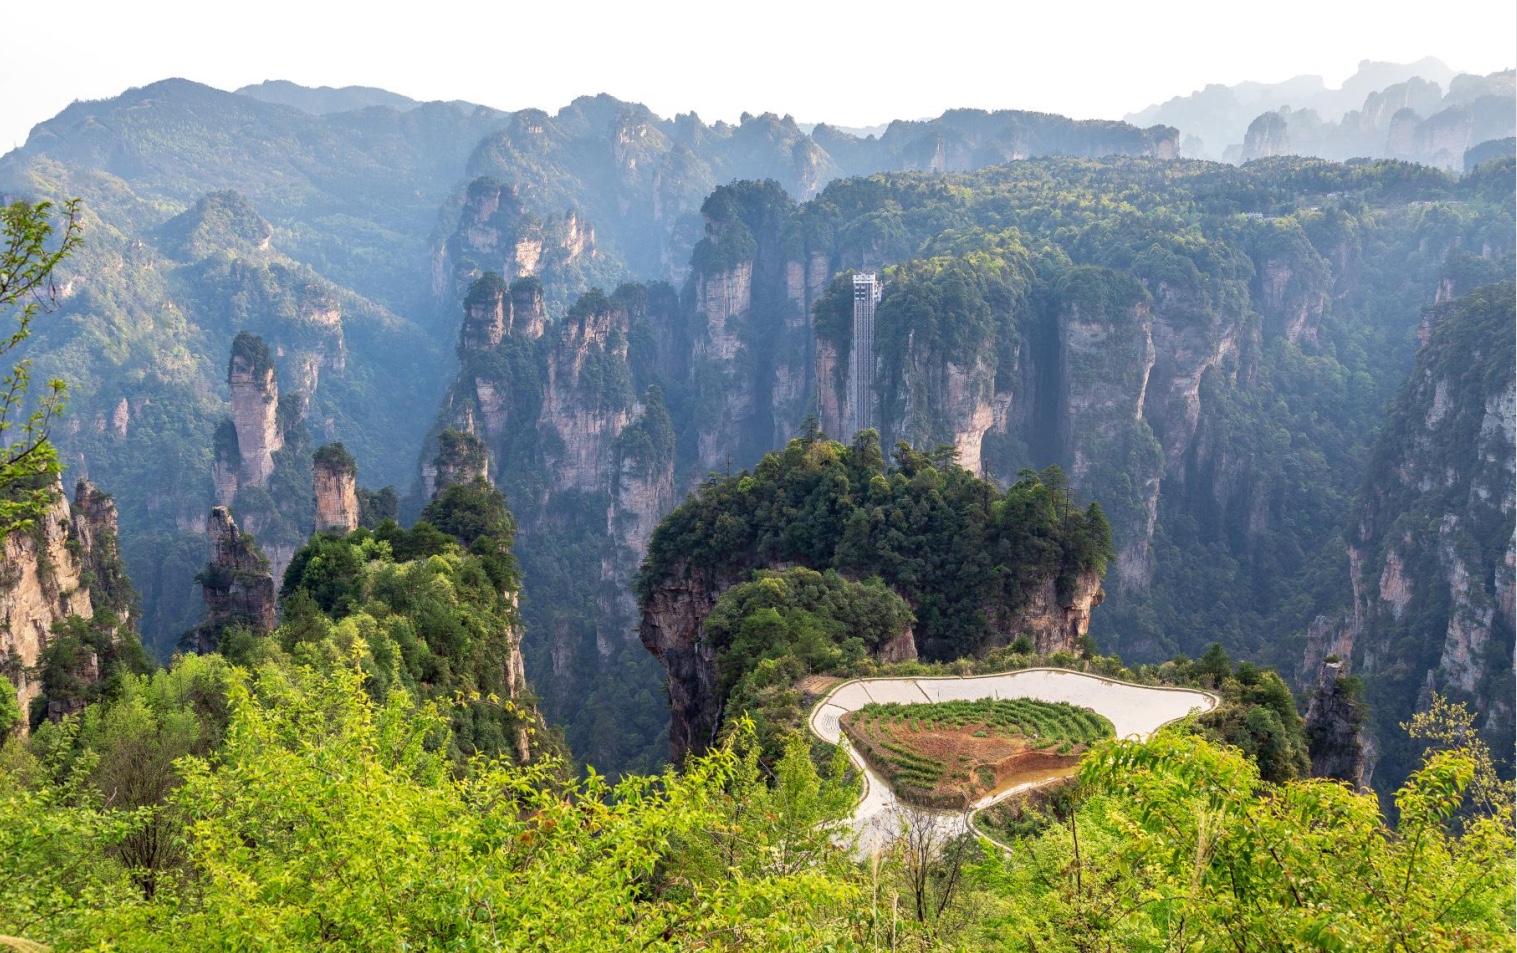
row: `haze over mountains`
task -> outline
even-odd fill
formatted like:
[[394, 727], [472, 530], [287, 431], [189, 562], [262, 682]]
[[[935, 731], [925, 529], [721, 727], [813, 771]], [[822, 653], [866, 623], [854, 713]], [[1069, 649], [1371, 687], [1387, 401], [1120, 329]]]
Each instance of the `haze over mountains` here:
[[1128, 114], [1124, 119], [1137, 124], [1164, 123], [1182, 129], [1182, 152], [1188, 157], [1238, 162], [1273, 155], [1316, 155], [1341, 161], [1353, 157], [1407, 159], [1458, 172], [1465, 169], [1465, 150], [1512, 137], [1514, 130], [1514, 72], [1509, 70], [1484, 76], [1457, 74], [1436, 58], [1427, 58], [1408, 65], [1362, 61], [1357, 72], [1336, 89], [1327, 88], [1321, 76], [1301, 76], [1279, 83], [1244, 83], [1229, 87], [1218, 85]]
[[[1201, 651], [1211, 640], [1314, 680], [1307, 655], [1376, 658], [1373, 615], [1359, 610], [1341, 534], [1365, 478], [1387, 405], [1415, 364], [1422, 309], [1511, 276], [1510, 183], [1512, 73], [1459, 78], [1432, 59], [1402, 67], [1368, 64], [1339, 91], [1309, 80], [1204, 90], [1117, 121], [1076, 121], [1040, 113], [957, 110], [861, 136], [768, 113], [709, 125], [690, 113], [669, 118], [607, 95], [581, 98], [555, 113], [414, 100], [369, 87], [311, 89], [273, 80], [230, 93], [175, 79], [67, 108], [0, 161], [0, 193], [84, 201], [88, 243], [69, 263], [59, 313], [42, 323], [32, 345], [39, 373], [71, 382], [71, 411], [57, 439], [70, 466], [116, 496], [127, 568], [142, 594], [142, 632], [160, 656], [200, 622], [207, 511], [227, 503], [280, 569], [311, 533], [310, 450], [341, 440], [364, 488], [394, 487], [402, 516], [414, 517], [442, 484], [437, 475], [479, 451], [519, 520], [528, 675], [578, 756], [607, 768], [650, 767], [665, 757], [664, 675], [638, 641], [631, 584], [656, 523], [709, 473], [743, 469], [802, 430], [808, 415], [844, 440], [848, 340], [833, 279], [854, 268], [886, 272], [874, 422], [887, 442], [954, 446], [963, 465], [1007, 486], [1023, 468], [1059, 463], [1110, 515], [1117, 551], [1102, 610], [1081, 607], [1097, 639], [1135, 659]], [[1476, 559], [1484, 595], [1425, 596], [1460, 656], [1511, 651], [1507, 550], [1481, 536]], [[1432, 636], [1391, 678], [1397, 712], [1411, 680], [1446, 677], [1483, 702], [1492, 732], [1511, 732], [1493, 664], [1446, 663]], [[275, 386], [246, 398], [266, 405], [253, 441], [227, 367], [241, 331], [267, 341]], [[1329, 158], [1392, 157], [1434, 166], [1339, 165], [1282, 158], [1303, 144]], [[255, 443], [269, 449], [265, 479], [226, 478]], [[1452, 564], [1423, 553], [1425, 591], [1454, 586]], [[1247, 168], [1177, 161], [1237, 144]], [[1484, 421], [1491, 393], [1469, 384], [1460, 411]], [[1491, 426], [1503, 433], [1511, 414], [1495, 405]]]

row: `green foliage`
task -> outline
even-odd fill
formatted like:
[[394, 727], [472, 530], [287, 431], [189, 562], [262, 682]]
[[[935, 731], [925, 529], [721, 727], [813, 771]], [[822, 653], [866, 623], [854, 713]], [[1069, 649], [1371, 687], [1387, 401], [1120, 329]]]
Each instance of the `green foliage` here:
[[17, 689], [7, 676], [0, 674], [0, 744], [26, 722], [20, 707]]
[[[1479, 768], [1467, 748], [1439, 746], [1398, 794], [1400, 822], [1387, 824], [1374, 798], [1322, 780], [1268, 784], [1243, 754], [1171, 728], [1152, 739], [1100, 742], [1082, 761], [1077, 788], [1066, 785], [989, 830], [1014, 839], [1016, 849], [967, 851], [910, 834], [934, 829], [929, 815], [906, 818], [903, 835], [863, 862], [843, 844], [857, 791], [838, 752], [820, 768], [798, 736], [767, 769], [748, 724], [683, 771], [607, 784], [598, 776], [569, 782], [555, 764], [483, 758], [451, 763], [447, 711], [398, 688], [376, 700], [359, 644], [328, 669], [274, 661], [249, 674], [210, 656], [181, 659], [171, 671], [128, 679], [120, 698], [45, 729], [26, 746], [11, 738], [0, 750], [0, 851], [11, 875], [0, 879], [0, 929], [58, 949], [289, 949], [800, 949], [1133, 950], [1502, 949], [1514, 939], [1511, 813], [1463, 815]], [[1457, 741], [1459, 720], [1439, 717], [1417, 727], [1426, 737]]]
[[170, 220], [161, 227], [160, 234], [167, 247], [176, 258], [189, 261], [198, 261], [223, 250], [232, 250], [242, 254], [257, 254], [268, 249], [273, 230], [246, 198], [233, 190], [209, 193], [199, 199], [192, 208]]
[[716, 648], [724, 695], [752, 672], [762, 661], [793, 659], [803, 672], [838, 673], [868, 653], [875, 653], [910, 629], [914, 617], [905, 601], [876, 578], [860, 583], [849, 581], [830, 570], [823, 573], [800, 567], [781, 571], [757, 570], [750, 582], [735, 585], [724, 591], [703, 624], [707, 643]]
[[292, 558], [281, 587], [283, 619], [272, 637], [285, 654], [327, 667], [362, 644], [369, 687], [382, 700], [392, 691], [407, 691], [420, 698], [458, 702], [449, 707], [453, 755], [460, 763], [476, 753], [525, 755], [524, 740], [535, 727], [515, 702], [527, 703], [516, 654], [522, 633], [518, 607], [519, 575], [511, 546], [516, 526], [501, 494], [482, 480], [447, 486], [424, 512], [425, 519], [407, 531], [391, 521], [344, 536], [318, 534]]
[[1497, 821], [1486, 821], [1479, 832], [1454, 837], [1440, 823], [1468, 787], [1468, 761], [1458, 756], [1434, 756], [1403, 788], [1399, 799], [1417, 809], [1394, 829], [1385, 825], [1374, 799], [1332, 782], [1299, 780], [1282, 786], [1263, 785], [1251, 760], [1177, 732], [1163, 732], [1149, 743], [1113, 742], [1087, 756], [1080, 773], [1084, 802], [1066, 826], [1052, 827], [1013, 856], [992, 856], [979, 873], [1002, 900], [998, 934], [984, 934], [987, 948], [1014, 949], [1034, 937], [1039, 950], [1079, 950], [1088, 948], [1238, 950], [1391, 948], [1408, 943], [1425, 949], [1494, 948], [1510, 941], [1512, 861], [1502, 854], [1512, 832]]
[[759, 250], [755, 234], [772, 231], [781, 219], [795, 207], [793, 201], [776, 181], [743, 181], [716, 188], [700, 207], [706, 226], [706, 237], [696, 245], [691, 257], [691, 266], [699, 274], [712, 275], [751, 262]]
[[1008, 618], [1045, 585], [1069, 586], [1078, 575], [1103, 573], [1110, 546], [1109, 530], [1097, 510], [1086, 512], [1073, 505], [1067, 490], [1027, 471], [1005, 493], [953, 464], [951, 450], [928, 455], [899, 444], [894, 467], [885, 468], [873, 432], [866, 432], [849, 448], [816, 435], [792, 440], [785, 449], [768, 455], [749, 473], [704, 482], [698, 495], [681, 504], [656, 529], [636, 586], [644, 599], [663, 581], [692, 567], [730, 579], [756, 567], [785, 563], [878, 577], [915, 607], [917, 647], [928, 658], [950, 658], [981, 651], [1008, 634], [997, 631], [995, 620]]
[[399, 495], [392, 485], [376, 490], [359, 487], [356, 494], [359, 506], [359, 526], [373, 530], [386, 520], [395, 521], [399, 512]]
[[1114, 728], [1107, 718], [1087, 709], [1061, 702], [1047, 702], [1021, 698], [968, 701], [952, 701], [926, 704], [873, 703], [859, 709], [858, 718], [866, 722], [909, 723], [913, 730], [955, 729], [976, 725], [1042, 742], [1068, 741], [1083, 744], [1114, 736]]
[[120, 692], [120, 680], [130, 674], [142, 674], [149, 670], [148, 659], [134, 632], [107, 609], [101, 608], [91, 617], [69, 616], [55, 622], [51, 634], [38, 659], [41, 694], [34, 699], [30, 722], [34, 728], [46, 716], [50, 702], [61, 712], [77, 711], [93, 700], [113, 697]]
[[357, 469], [356, 461], [341, 442], [326, 444], [316, 449], [313, 459], [315, 466], [349, 475], [356, 475]]
[[457, 777], [446, 759], [447, 717], [398, 690], [381, 703], [371, 699], [356, 668], [340, 665], [330, 672], [270, 668], [232, 681], [230, 722], [220, 749], [179, 760], [183, 781], [164, 803], [183, 818], [184, 866], [159, 878], [150, 896], [130, 889], [131, 866], [112, 850], [141, 826], [145, 813], [72, 804], [49, 788], [36, 792], [0, 786], [0, 846], [16, 874], [0, 884], [0, 917], [8, 928], [70, 950], [104, 941], [135, 950], [198, 948], [390, 950], [400, 946], [465, 949], [688, 949], [725, 935], [750, 948], [851, 948], [868, 915], [858, 911], [863, 889], [849, 880], [846, 855], [833, 839], [853, 794], [840, 778], [841, 762], [819, 774], [804, 747], [791, 747], [768, 785], [750, 747], [722, 747], [680, 775], [632, 779], [611, 790], [600, 778], [566, 784], [551, 766], [476, 759]]
[[[15, 531], [31, 529], [52, 503], [53, 482], [63, 470], [55, 448], [48, 438], [51, 422], [63, 410], [66, 386], [59, 378], [50, 379], [42, 395], [30, 394], [32, 360], [22, 359], [13, 364], [0, 382], [0, 540]], [[8, 325], [0, 335], [0, 359], [17, 349], [31, 336], [33, 322], [45, 303], [56, 302], [53, 270], [80, 244], [82, 228], [77, 200], [65, 205], [60, 222], [55, 223], [52, 203], [15, 203], [0, 209], [0, 318]], [[53, 241], [55, 230], [61, 226], [61, 235]]]
[[439, 472], [455, 475], [466, 474], [484, 474], [488, 459], [488, 448], [483, 441], [473, 434], [449, 428], [438, 434], [438, 449], [433, 461]]
[[274, 369], [273, 355], [266, 342], [258, 335], [243, 331], [233, 339], [227, 373], [232, 373], [240, 362], [255, 381], [261, 383], [264, 376]]

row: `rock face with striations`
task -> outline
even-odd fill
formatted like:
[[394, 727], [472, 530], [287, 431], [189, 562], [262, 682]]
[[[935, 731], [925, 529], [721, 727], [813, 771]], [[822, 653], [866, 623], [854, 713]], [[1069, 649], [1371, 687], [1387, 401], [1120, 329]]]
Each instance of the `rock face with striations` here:
[[359, 507], [356, 478], [357, 473], [356, 462], [341, 443], [325, 445], [317, 450], [314, 459], [315, 532], [337, 531], [347, 533], [357, 529], [359, 524]]
[[1514, 441], [1517, 431], [1513, 394], [1517, 381], [1510, 339], [1514, 308], [1513, 283], [1489, 285], [1428, 310], [1428, 340], [1389, 414], [1345, 534], [1353, 605], [1339, 617], [1321, 617], [1311, 630], [1303, 667], [1309, 671], [1330, 653], [1341, 657], [1363, 681], [1368, 710], [1364, 783], [1383, 776], [1387, 787], [1397, 786], [1416, 761], [1399, 728], [1434, 690], [1469, 704], [1494, 751], [1513, 749], [1514, 566], [1517, 562], [1517, 535], [1514, 531]]
[[[233, 342], [228, 371], [232, 414], [215, 429], [212, 477], [215, 504], [235, 513], [243, 530], [257, 537], [275, 578], [279, 579], [296, 551], [308, 537], [314, 522], [311, 437], [305, 418], [310, 405], [308, 390], [296, 390], [280, 395], [274, 363], [274, 351], [260, 336], [242, 331]], [[305, 382], [310, 388], [315, 386], [314, 370]], [[300, 354], [281, 351], [286, 361]]]
[[1360, 733], [1365, 717], [1364, 707], [1343, 672], [1343, 664], [1339, 661], [1329, 661], [1324, 663], [1318, 683], [1311, 696], [1305, 718], [1305, 729], [1308, 739], [1313, 777], [1334, 779], [1347, 782], [1357, 789], [1364, 788], [1366, 765], [1366, 752]]
[[643, 602], [640, 638], [643, 645], [657, 659], [666, 673], [669, 699], [671, 751], [677, 762], [689, 753], [701, 751], [714, 742], [722, 704], [715, 648], [704, 639], [702, 624], [716, 604], [721, 592], [739, 580], [720, 576], [707, 567], [685, 564], [676, 566]]
[[[3, 540], [4, 569], [0, 576], [0, 669], [17, 688], [21, 710], [25, 716], [43, 688], [34, 671], [56, 623], [69, 617], [92, 618], [99, 609], [110, 609], [117, 617], [117, 631], [131, 624], [130, 613], [134, 598], [119, 560], [115, 507], [111, 499], [85, 480], [78, 481], [72, 507], [60, 484], [55, 486], [51, 506], [31, 530], [15, 531]], [[99, 677], [98, 668], [91, 659], [77, 675], [89, 682]]]
[[196, 647], [199, 652], [216, 651], [225, 628], [235, 625], [245, 626], [259, 634], [269, 634], [276, 626], [276, 585], [266, 559], [251, 536], [242, 532], [226, 508], [217, 506], [211, 510], [208, 525], [210, 557], [202, 578], [202, 592], [207, 611], [206, 621], [197, 632]]
[[278, 422], [279, 397], [272, 354], [261, 338], [244, 332], [235, 339], [228, 367], [228, 381], [231, 391], [232, 414], [240, 463], [239, 480], [242, 485], [264, 487], [274, 469], [273, 454], [284, 446]]

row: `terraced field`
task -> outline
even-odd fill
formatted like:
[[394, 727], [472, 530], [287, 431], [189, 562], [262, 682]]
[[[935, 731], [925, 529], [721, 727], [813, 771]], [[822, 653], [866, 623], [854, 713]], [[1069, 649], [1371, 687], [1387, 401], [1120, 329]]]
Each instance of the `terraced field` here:
[[[830, 745], [844, 742], [843, 718], [872, 704], [916, 705], [966, 701], [1032, 699], [1047, 702], [1063, 702], [1091, 710], [1110, 720], [1118, 737], [1146, 738], [1163, 725], [1193, 712], [1209, 711], [1219, 701], [1213, 694], [1191, 689], [1130, 684], [1091, 674], [1040, 667], [984, 676], [960, 677], [950, 676], [855, 679], [833, 686], [814, 708], [806, 723], [816, 736]], [[856, 744], [847, 744], [848, 754], [864, 775], [864, 791], [853, 817], [856, 848], [863, 857], [885, 848], [900, 832], [899, 799], [888, 781], [859, 751]], [[968, 815], [1020, 791], [1046, 784], [1072, 772], [1072, 765], [1043, 772], [1028, 770], [1026, 780], [1012, 779], [995, 793], [979, 799], [968, 809], [934, 811], [937, 823], [952, 833], [968, 830]]]
[[962, 809], [1033, 774], [1042, 777], [1074, 765], [1091, 742], [1114, 735], [1112, 721], [1090, 710], [1065, 703], [1016, 698], [945, 701], [933, 704], [871, 703], [842, 717], [841, 726], [872, 769], [888, 782], [900, 798], [933, 807], [947, 809]]

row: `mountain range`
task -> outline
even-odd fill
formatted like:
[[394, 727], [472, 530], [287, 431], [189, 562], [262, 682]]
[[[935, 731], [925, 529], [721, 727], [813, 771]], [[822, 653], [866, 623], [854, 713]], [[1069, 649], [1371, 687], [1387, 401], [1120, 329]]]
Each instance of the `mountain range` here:
[[[380, 90], [267, 83], [230, 93], [175, 79], [66, 109], [0, 160], [0, 191], [8, 198], [82, 199], [87, 240], [61, 276], [59, 305], [29, 344], [39, 373], [71, 383], [70, 411], [56, 438], [69, 467], [115, 495], [125, 564], [140, 593], [144, 641], [164, 657], [202, 620], [199, 586], [211, 505], [228, 504], [279, 568], [310, 535], [309, 448], [341, 440], [368, 490], [392, 486], [403, 517], [414, 518], [438, 490], [439, 463], [462, 434], [478, 442], [518, 521], [527, 676], [577, 756], [612, 771], [655, 766], [666, 757], [665, 673], [640, 642], [633, 583], [658, 521], [713, 473], [740, 472], [811, 425], [847, 441], [850, 271], [883, 276], [870, 413], [885, 446], [951, 447], [961, 465], [1003, 486], [1054, 463], [1110, 518], [1115, 552], [1092, 637], [1138, 661], [1201, 651], [1212, 642], [1314, 681], [1328, 654], [1351, 660], [1380, 712], [1404, 717], [1427, 681], [1475, 699], [1494, 738], [1512, 733], [1500, 677], [1511, 662], [1511, 547], [1484, 537], [1458, 561], [1384, 535], [1401, 517], [1483, 527], [1512, 513], [1511, 497], [1462, 489], [1511, 463], [1511, 405], [1498, 400], [1503, 379], [1419, 386], [1502, 333], [1500, 281], [1512, 278], [1511, 150], [1500, 145], [1511, 73], [1465, 78], [1427, 61], [1401, 69], [1369, 64], [1339, 92], [1308, 82], [1208, 91], [1114, 122], [960, 109], [865, 136], [770, 114], [707, 125], [692, 113], [669, 118], [602, 94], [554, 112], [414, 101]], [[225, 483], [227, 419], [244, 460], [252, 445], [242, 422], [262, 413], [271, 480]], [[1451, 415], [1491, 438], [1386, 463], [1418, 440], [1414, 417]], [[247, 331], [266, 341], [273, 389], [238, 392], [235, 342]], [[1443, 480], [1452, 489], [1435, 504], [1384, 490]], [[1405, 603], [1385, 623], [1364, 594], [1377, 565], [1384, 601]], [[1246, 167], [1183, 159], [1235, 142]], [[1382, 747], [1380, 779], [1405, 774], [1406, 757]], [[1329, 159], [1379, 156], [1420, 162], [1286, 158], [1305, 142]], [[1440, 456], [1475, 455], [1438, 477]]]

